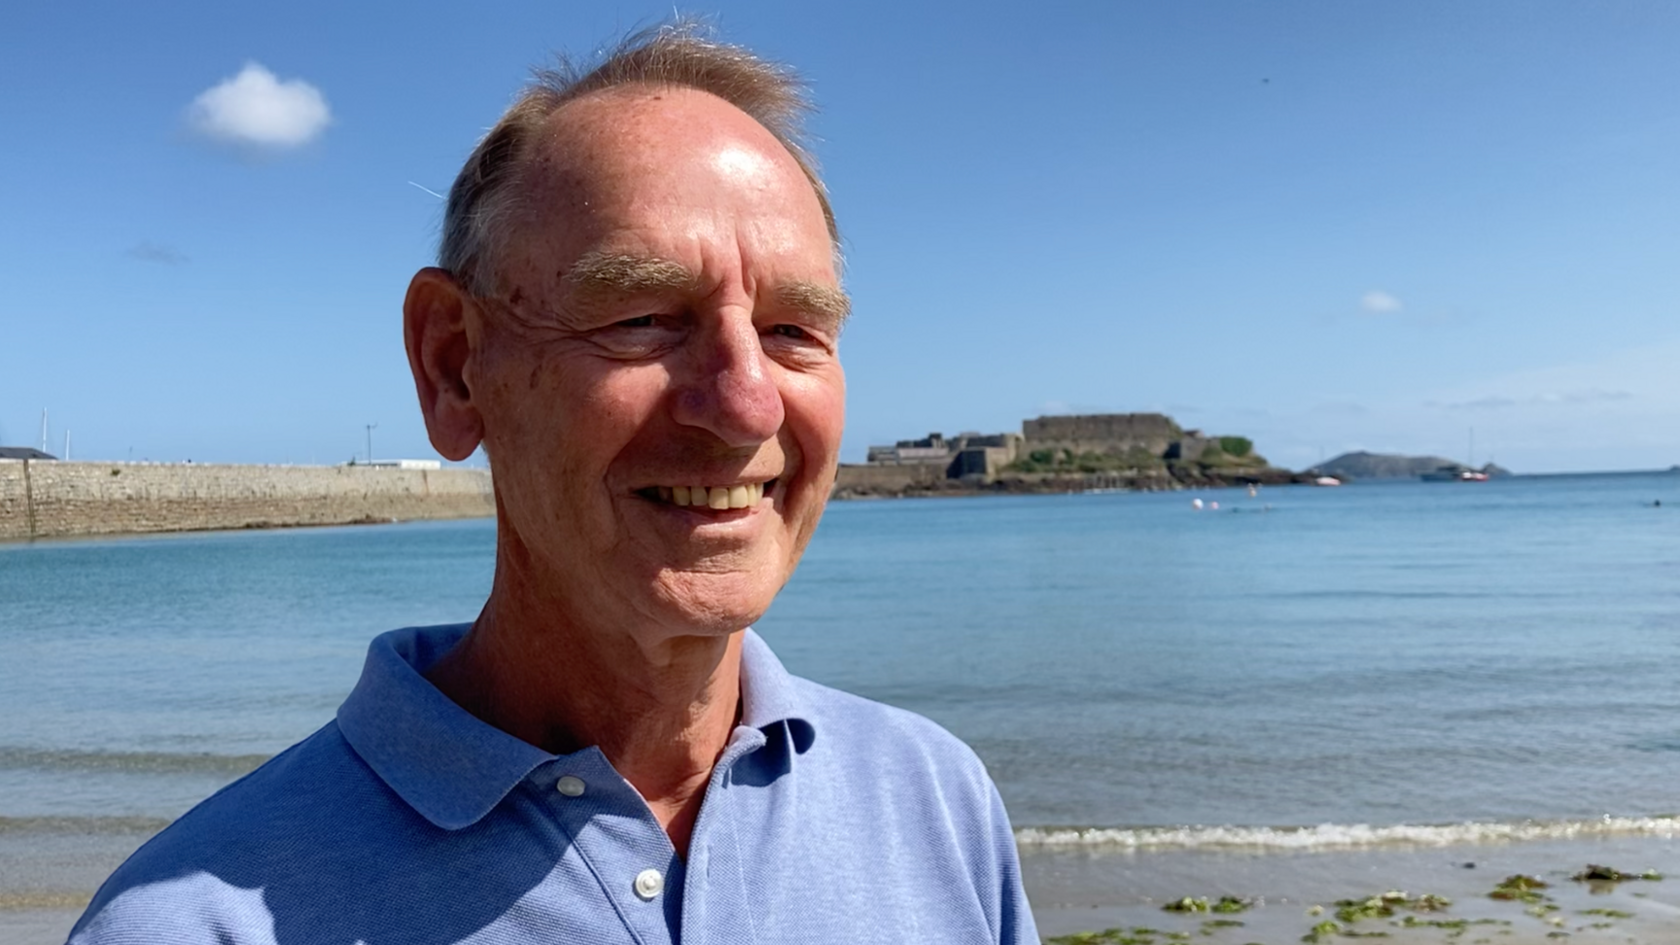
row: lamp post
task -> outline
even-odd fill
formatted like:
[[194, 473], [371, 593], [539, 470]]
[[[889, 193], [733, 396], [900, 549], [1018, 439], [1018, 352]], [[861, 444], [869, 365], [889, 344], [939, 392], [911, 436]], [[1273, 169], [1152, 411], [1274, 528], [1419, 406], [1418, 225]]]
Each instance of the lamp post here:
[[377, 428], [379, 423], [375, 422], [365, 425], [367, 441], [367, 462], [371, 465], [373, 461], [373, 456], [371, 442], [371, 434], [373, 429]]

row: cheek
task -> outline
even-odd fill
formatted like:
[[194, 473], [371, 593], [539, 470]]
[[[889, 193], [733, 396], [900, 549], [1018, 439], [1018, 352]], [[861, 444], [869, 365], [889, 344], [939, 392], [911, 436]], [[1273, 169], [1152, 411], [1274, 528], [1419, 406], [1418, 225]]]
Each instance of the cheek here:
[[836, 368], [832, 375], [809, 375], [796, 377], [788, 385], [784, 400], [791, 431], [801, 447], [805, 463], [814, 469], [830, 466], [836, 462], [844, 425], [845, 399], [844, 376]]
[[794, 529], [795, 560], [810, 538], [823, 511], [833, 484], [844, 423], [845, 391], [843, 376], [837, 372], [829, 377], [803, 375], [787, 387], [784, 401], [790, 434], [800, 453], [800, 473], [796, 492], [790, 495], [791, 502], [787, 512], [789, 525]]

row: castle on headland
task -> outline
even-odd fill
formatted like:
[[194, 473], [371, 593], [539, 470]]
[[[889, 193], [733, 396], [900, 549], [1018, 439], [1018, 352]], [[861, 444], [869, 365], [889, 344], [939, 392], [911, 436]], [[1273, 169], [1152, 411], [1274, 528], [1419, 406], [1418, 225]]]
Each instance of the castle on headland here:
[[865, 464], [842, 464], [834, 490], [837, 497], [925, 494], [971, 491], [1026, 492], [1066, 492], [1098, 488], [1171, 489], [1189, 486], [1293, 481], [1291, 472], [1271, 467], [1244, 436], [1208, 436], [1197, 430], [1187, 430], [1160, 412], [1118, 414], [1047, 416], [1023, 421], [1021, 433], [963, 433], [948, 438], [936, 432], [924, 437], [869, 448]]

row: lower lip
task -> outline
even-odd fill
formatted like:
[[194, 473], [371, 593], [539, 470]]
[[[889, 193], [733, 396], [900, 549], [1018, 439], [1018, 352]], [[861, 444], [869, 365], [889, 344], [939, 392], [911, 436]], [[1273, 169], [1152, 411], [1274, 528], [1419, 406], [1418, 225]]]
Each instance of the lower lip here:
[[705, 507], [693, 507], [679, 506], [669, 503], [660, 503], [674, 511], [687, 514], [703, 522], [728, 522], [737, 521], [748, 517], [758, 510], [756, 505], [737, 509], [715, 510]]

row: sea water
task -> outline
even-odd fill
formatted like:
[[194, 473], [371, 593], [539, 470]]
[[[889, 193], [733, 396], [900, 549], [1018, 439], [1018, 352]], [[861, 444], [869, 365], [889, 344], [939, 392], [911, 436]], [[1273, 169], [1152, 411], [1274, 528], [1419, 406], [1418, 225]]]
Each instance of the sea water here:
[[[1680, 797], [1680, 473], [1514, 478], [1474, 484], [1405, 483], [1144, 494], [1101, 494], [834, 503], [792, 582], [758, 628], [793, 672], [933, 717], [973, 746], [994, 776], [1024, 843], [1174, 848], [1223, 843], [1284, 847], [1672, 829]], [[495, 526], [487, 520], [0, 545], [0, 834], [142, 835], [327, 721], [356, 679], [368, 639], [394, 626], [471, 620], [489, 589]]]

